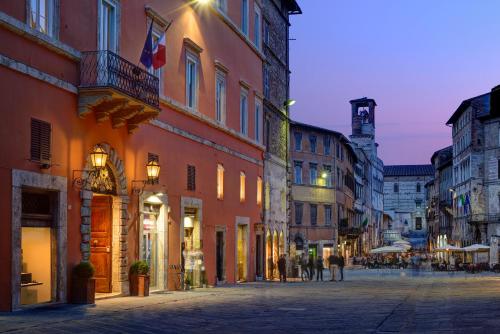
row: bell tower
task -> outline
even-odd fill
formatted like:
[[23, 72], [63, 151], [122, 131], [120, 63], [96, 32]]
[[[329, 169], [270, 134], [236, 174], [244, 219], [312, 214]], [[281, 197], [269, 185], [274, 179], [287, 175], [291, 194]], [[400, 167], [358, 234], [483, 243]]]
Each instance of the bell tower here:
[[363, 98], [352, 100], [350, 102], [352, 110], [352, 137], [369, 137], [374, 138], [375, 134], [375, 108], [377, 105], [374, 99], [363, 97]]

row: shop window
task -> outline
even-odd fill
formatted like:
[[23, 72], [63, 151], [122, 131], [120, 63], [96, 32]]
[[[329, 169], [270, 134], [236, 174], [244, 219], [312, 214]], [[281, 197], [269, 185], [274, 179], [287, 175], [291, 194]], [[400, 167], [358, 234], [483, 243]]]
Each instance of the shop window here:
[[184, 208], [183, 229], [184, 235], [183, 244], [181, 245], [182, 251], [182, 264], [185, 269], [185, 278], [189, 280], [193, 286], [197, 287], [201, 285], [204, 272], [203, 253], [201, 252], [202, 246], [200, 220], [199, 222], [198, 211], [196, 208]]
[[31, 134], [30, 157], [32, 161], [39, 162], [42, 164], [46, 164], [50, 165], [51, 155], [51, 124], [47, 122], [35, 119], [31, 119]]
[[195, 191], [196, 189], [196, 170], [195, 166], [191, 165], [188, 165], [187, 168], [187, 190], [191, 191]]
[[22, 205], [21, 250], [21, 305], [29, 305], [53, 301], [52, 300], [54, 286], [53, 281], [53, 276], [55, 260], [55, 239], [53, 235], [53, 217], [56, 198], [55, 193], [32, 190], [23, 190], [22, 195]]
[[159, 265], [158, 260], [159, 255], [158, 238], [158, 225], [160, 225], [161, 201], [155, 194], [146, 199], [142, 213], [143, 218], [142, 223], [143, 223], [142, 246], [142, 259], [148, 262], [150, 270], [150, 287], [157, 287], [158, 285], [157, 279], [158, 275], [158, 269]]

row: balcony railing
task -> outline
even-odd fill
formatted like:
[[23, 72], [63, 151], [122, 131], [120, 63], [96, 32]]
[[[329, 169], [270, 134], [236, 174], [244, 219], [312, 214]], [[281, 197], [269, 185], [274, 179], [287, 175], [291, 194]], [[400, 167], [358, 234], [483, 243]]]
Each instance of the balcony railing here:
[[155, 108], [159, 108], [159, 79], [155, 76], [110, 51], [104, 50], [99, 51], [93, 51], [83, 52], [80, 64], [80, 88], [102, 88], [109, 87], [149, 105]]

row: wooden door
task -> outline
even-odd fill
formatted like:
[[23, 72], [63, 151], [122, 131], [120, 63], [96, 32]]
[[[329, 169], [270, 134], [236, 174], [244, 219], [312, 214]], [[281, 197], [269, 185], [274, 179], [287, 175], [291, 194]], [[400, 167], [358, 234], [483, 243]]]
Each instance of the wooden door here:
[[107, 196], [95, 196], [92, 200], [91, 227], [91, 251], [90, 260], [95, 268], [95, 272], [94, 276], [96, 280], [96, 292], [107, 293], [111, 292], [111, 268], [112, 254], [111, 250], [112, 232], [111, 228], [112, 224], [111, 207], [111, 197]]

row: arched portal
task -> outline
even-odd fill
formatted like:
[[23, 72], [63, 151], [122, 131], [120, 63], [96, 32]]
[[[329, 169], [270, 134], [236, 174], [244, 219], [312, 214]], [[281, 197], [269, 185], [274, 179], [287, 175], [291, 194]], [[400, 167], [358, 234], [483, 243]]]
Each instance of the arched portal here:
[[267, 279], [271, 279], [273, 275], [273, 270], [274, 264], [273, 266], [272, 251], [273, 250], [272, 243], [272, 235], [270, 230], [267, 230], [266, 233], [266, 255], [265, 253], [266, 259], [266, 275]]
[[[116, 151], [107, 144], [99, 144], [108, 154], [106, 166], [99, 174], [84, 173], [81, 177], [85, 180], [81, 194], [81, 245], [82, 261], [89, 261], [95, 266], [96, 292], [110, 293], [108, 292], [128, 293], [127, 233], [128, 235], [127, 224], [128, 214], [127, 210], [129, 201], [124, 166]], [[87, 156], [85, 170], [92, 170], [90, 156]]]

